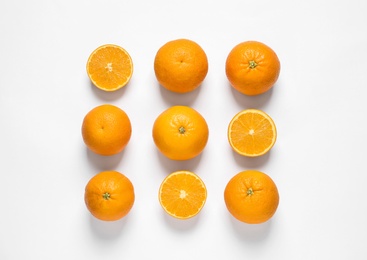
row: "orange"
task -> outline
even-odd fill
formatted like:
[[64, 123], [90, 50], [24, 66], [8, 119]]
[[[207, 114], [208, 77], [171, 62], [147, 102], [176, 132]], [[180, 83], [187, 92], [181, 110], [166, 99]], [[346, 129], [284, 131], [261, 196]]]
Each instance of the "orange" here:
[[89, 149], [98, 154], [103, 155], [113, 155], [122, 151], [128, 143], [131, 137], [132, 129], [128, 115], [123, 110], [113, 105], [105, 104], [96, 107], [89, 111], [84, 118], [82, 125], [82, 135], [84, 142]]
[[206, 54], [202, 48], [196, 42], [186, 39], [176, 39], [178, 40], [169, 41], [160, 48], [156, 54], [154, 62], [154, 69], [157, 80], [162, 86], [171, 91], [179, 93], [184, 93], [189, 92], [197, 88], [202, 83], [206, 76], [208, 71], [208, 62]]
[[254, 170], [247, 170], [239, 173], [232, 178], [227, 184], [225, 188], [224, 195], [225, 204], [229, 212], [238, 220], [250, 224], [257, 224], [265, 222], [271, 218], [276, 212], [279, 202], [279, 194], [275, 183], [269, 176], [262, 172]]
[[276, 127], [271, 117], [261, 110], [255, 109], [246, 109], [236, 114], [232, 119], [228, 127], [228, 139], [231, 147], [239, 154], [244, 156], [253, 157], [264, 155], [272, 148], [276, 141], [277, 135]]
[[261, 42], [253, 41], [246, 41], [237, 45], [232, 49], [227, 57], [225, 68], [227, 77], [230, 83], [237, 91], [250, 96], [262, 94], [272, 88], [279, 76], [280, 70], [280, 62], [275, 52], [269, 47]]
[[206, 201], [207, 195], [207, 191], [204, 183], [197, 175], [192, 172], [188, 171], [176, 171], [167, 176], [163, 181], [160, 187], [159, 192], [159, 201], [162, 207], [169, 215], [179, 219], [187, 219], [193, 217], [199, 213], [203, 207]]
[[104, 171], [99, 173], [90, 179], [85, 188], [85, 193], [84, 198], [87, 208], [93, 216], [101, 220], [108, 221], [115, 221], [127, 215], [133, 206], [135, 198], [134, 189], [133, 185], [127, 177], [121, 173], [116, 171]]
[[133, 72], [133, 65], [132, 60], [129, 54], [126, 50], [119, 46], [111, 44], [107, 44], [99, 47], [91, 53], [87, 62], [87, 66], [86, 67], [88, 76], [94, 85], [98, 88], [105, 91], [114, 91], [119, 89], [125, 86], [130, 80], [132, 76]]
[[208, 140], [209, 130], [206, 121], [201, 114], [192, 108], [187, 106], [173, 106], [162, 112], [155, 120], [152, 133], [153, 139], [159, 151], [167, 157], [173, 160], [186, 160], [194, 158], [202, 152], [206, 145]]

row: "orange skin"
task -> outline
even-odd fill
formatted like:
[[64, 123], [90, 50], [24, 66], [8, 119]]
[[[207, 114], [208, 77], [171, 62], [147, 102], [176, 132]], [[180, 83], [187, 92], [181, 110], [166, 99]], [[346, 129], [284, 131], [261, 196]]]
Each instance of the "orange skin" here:
[[194, 158], [201, 153], [207, 144], [209, 132], [208, 126], [204, 118], [195, 110], [186, 106], [173, 106], [160, 114], [154, 122], [152, 134], [153, 135], [153, 139], [159, 151], [167, 157], [173, 160], [186, 160]]
[[254, 170], [246, 170], [248, 171], [243, 171], [234, 176], [228, 183], [225, 189], [224, 195], [225, 203], [229, 212], [238, 220], [250, 224], [259, 224], [268, 221], [276, 212], [279, 202], [279, 195], [277, 187], [271, 178], [264, 173]]
[[130, 180], [124, 175], [116, 171], [105, 171], [99, 173], [92, 178], [90, 180], [86, 186], [84, 198], [87, 208], [93, 216], [100, 220], [111, 221], [119, 220], [128, 214], [132, 207], [135, 200], [134, 187]]
[[97, 106], [87, 113], [82, 124], [82, 136], [85, 143], [88, 148], [97, 154], [107, 156], [116, 154], [122, 151], [128, 143], [131, 137], [132, 129], [129, 118], [125, 112], [116, 106], [107, 104], [105, 105]]
[[280, 72], [280, 62], [275, 52], [269, 47], [261, 42], [251, 41], [243, 42], [235, 46], [230, 52], [227, 57], [225, 68], [227, 77], [233, 88], [242, 93], [250, 96], [257, 95], [264, 93], [271, 89], [278, 79]]
[[157, 80], [164, 88], [177, 93], [184, 93], [192, 91], [201, 85], [207, 74], [208, 70], [208, 62], [206, 54], [202, 48], [198, 44], [193, 41], [185, 39], [180, 39], [168, 42], [159, 49], [155, 57], [154, 64], [154, 69]]

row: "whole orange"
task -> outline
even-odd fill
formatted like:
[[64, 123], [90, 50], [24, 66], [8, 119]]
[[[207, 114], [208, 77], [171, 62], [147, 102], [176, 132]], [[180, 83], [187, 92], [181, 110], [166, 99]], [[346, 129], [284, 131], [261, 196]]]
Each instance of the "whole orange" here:
[[132, 129], [129, 117], [123, 110], [113, 105], [105, 104], [96, 107], [89, 111], [84, 118], [82, 125], [82, 135], [84, 142], [89, 149], [98, 154], [103, 155], [113, 155], [122, 151], [128, 143], [131, 137]]
[[251, 224], [257, 224], [265, 222], [273, 216], [277, 209], [279, 202], [279, 194], [275, 183], [268, 175], [262, 172], [254, 170], [246, 170], [237, 174], [228, 182], [224, 192], [224, 199], [228, 210], [234, 217], [240, 221]]
[[162, 86], [171, 91], [179, 93], [184, 93], [189, 92], [197, 88], [202, 83], [206, 76], [208, 71], [208, 62], [206, 54], [202, 48], [194, 41], [186, 39], [176, 39], [178, 40], [169, 41], [160, 48], [156, 54], [154, 62], [154, 69], [157, 80]]
[[276, 53], [268, 46], [263, 43], [255, 41], [246, 41], [235, 46], [230, 52], [227, 57], [225, 68], [226, 74], [229, 81], [233, 88], [242, 93], [250, 96], [262, 94], [272, 88], [279, 76], [280, 72], [280, 62]]
[[101, 220], [108, 221], [114, 221], [120, 219], [128, 214], [134, 203], [135, 197], [133, 184], [131, 182], [126, 176], [119, 172], [115, 171], [104, 171], [99, 173], [90, 179], [85, 188], [85, 193], [84, 198], [87, 208], [93, 216]]
[[191, 107], [185, 106], [173, 106], [161, 113], [155, 120], [152, 133], [155, 144], [161, 153], [173, 160], [186, 160], [194, 158], [202, 152], [206, 145], [208, 140], [209, 130], [206, 121], [202, 115]]

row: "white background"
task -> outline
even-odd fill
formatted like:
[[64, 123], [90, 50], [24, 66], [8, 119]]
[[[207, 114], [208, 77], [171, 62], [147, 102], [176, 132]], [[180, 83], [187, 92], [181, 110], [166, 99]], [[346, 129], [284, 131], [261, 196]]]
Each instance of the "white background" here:
[[[366, 103], [367, 61], [367, 2], [363, 0], [312, 0], [308, 1], [274, 0], [244, 1], [178, 0], [130, 1], [117, 0], [43, 1], [14, 0], [0, 2], [0, 160], [1, 170], [0, 259], [324, 259], [367, 259], [366, 149], [367, 145]], [[204, 116], [210, 128], [209, 141], [202, 155], [190, 161], [179, 162], [168, 160], [157, 151], [151, 136], [153, 122], [162, 111], [176, 104], [192, 106]], [[281, 62], [280, 78], [272, 90], [260, 96], [247, 97], [230, 88], [224, 72], [225, 59], [234, 45], [247, 40], [259, 40], [275, 50]], [[225, 185], [232, 176], [245, 169], [262, 170], [273, 178], [280, 192], [280, 203], [276, 214], [270, 221], [260, 225], [249, 225], [239, 222], [229, 215], [222, 198]], [[153, 64], [156, 51], [166, 42], [178, 38], [186, 38], [196, 41], [206, 52], [209, 62], [209, 73], [200, 88], [189, 94], [174, 94], [160, 87], [155, 78]], [[121, 154], [110, 157], [101, 157], [89, 152], [82, 141], [81, 124], [86, 112], [103, 103], [115, 104], [128, 113], [134, 131], [127, 147]], [[84, 204], [84, 188], [89, 179], [100, 171], [112, 169], [122, 172], [133, 182], [136, 194], [135, 206], [126, 218], [115, 222], [102, 222], [91, 217]], [[261, 158], [250, 159], [235, 155], [227, 141], [227, 126], [233, 116], [244, 108], [259, 108], [268, 113], [275, 121], [278, 131], [278, 140], [270, 153]], [[167, 216], [159, 204], [157, 196], [159, 186], [166, 174], [179, 169], [187, 169], [199, 174], [208, 188], [208, 198], [205, 206], [198, 216], [185, 222]], [[128, 86], [114, 93], [102, 92], [90, 84], [85, 67], [88, 56], [96, 47], [107, 43], [119, 44], [129, 52], [134, 62], [134, 74]]]

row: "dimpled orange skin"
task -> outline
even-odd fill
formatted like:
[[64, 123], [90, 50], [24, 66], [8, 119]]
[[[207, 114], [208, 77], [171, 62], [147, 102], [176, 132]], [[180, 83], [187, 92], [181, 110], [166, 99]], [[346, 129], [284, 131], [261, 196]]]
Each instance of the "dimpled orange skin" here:
[[269, 176], [262, 172], [254, 170], [246, 170], [235, 175], [228, 183], [225, 189], [224, 195], [225, 203], [229, 212], [238, 220], [250, 224], [259, 224], [268, 221], [276, 212], [279, 202], [279, 195], [278, 190], [273, 180]]
[[201, 85], [207, 74], [208, 70], [208, 62], [206, 54], [202, 48], [196, 42], [186, 39], [179, 39], [170, 41], [163, 45], [158, 51], [155, 57], [154, 64], [154, 69], [157, 80], [164, 88], [177, 93], [186, 93], [192, 91]]
[[93, 216], [101, 220], [108, 221], [113, 221], [121, 219], [128, 214], [133, 206], [135, 199], [134, 188], [132, 183], [126, 176], [119, 172], [115, 171], [105, 171], [99, 173], [90, 179], [85, 188], [84, 200], [87, 208]]
[[108, 156], [116, 154], [122, 151], [128, 143], [131, 137], [132, 129], [130, 120], [127, 114], [121, 109], [113, 105], [105, 104], [96, 107], [89, 111], [84, 118], [82, 125], [82, 133], [83, 141], [90, 150], [100, 155]]
[[268, 46], [260, 42], [254, 41], [246, 41], [235, 46], [230, 52], [227, 57], [225, 68], [227, 77], [233, 88], [244, 94], [252, 96], [264, 93], [271, 89], [278, 79], [280, 72], [280, 62], [276, 53]]
[[186, 160], [194, 158], [201, 153], [207, 144], [209, 132], [208, 125], [202, 115], [192, 108], [185, 106], [173, 106], [162, 112], [155, 120], [152, 133], [154, 142], [160, 152], [170, 159], [175, 160]]

